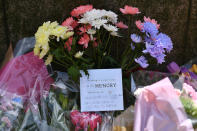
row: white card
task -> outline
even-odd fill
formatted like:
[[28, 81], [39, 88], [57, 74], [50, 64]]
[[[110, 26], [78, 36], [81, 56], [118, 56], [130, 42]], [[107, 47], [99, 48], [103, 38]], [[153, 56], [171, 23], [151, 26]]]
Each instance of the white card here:
[[81, 112], [102, 111], [124, 110], [123, 101], [123, 97], [122, 78], [122, 73], [121, 69], [91, 69], [93, 70], [88, 70], [89, 74], [89, 79], [82, 70], [81, 72], [82, 76], [80, 79], [80, 92], [81, 108]]

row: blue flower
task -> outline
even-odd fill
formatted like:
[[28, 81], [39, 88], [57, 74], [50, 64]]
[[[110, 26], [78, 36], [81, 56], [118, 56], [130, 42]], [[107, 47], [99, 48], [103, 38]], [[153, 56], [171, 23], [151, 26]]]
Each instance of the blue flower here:
[[155, 40], [156, 38], [155, 43], [155, 44], [160, 45], [164, 48], [165, 48], [167, 52], [170, 52], [173, 48], [173, 44], [170, 37], [168, 35], [161, 33], [160, 33], [156, 36]]
[[139, 64], [142, 68], [147, 68], [149, 65], [147, 62], [146, 58], [143, 56], [140, 57], [136, 59], [135, 58], [135, 62]]
[[148, 53], [154, 58], [156, 58], [158, 63], [160, 64], [166, 61], [164, 59], [166, 55], [164, 54], [165, 52], [164, 48], [160, 45], [153, 44], [149, 43], [146, 43], [146, 49], [142, 51], [144, 52], [142, 53], [146, 53], [144, 54]]
[[[143, 28], [142, 32], [145, 32], [148, 37], [155, 38], [159, 31], [158, 30], [155, 24], [154, 24], [150, 22], [145, 22], [143, 26]], [[149, 36], [149, 34], [150, 34], [150, 35]]]
[[135, 34], [131, 34], [131, 36], [130, 36], [133, 42], [138, 43], [142, 42], [142, 40], [141, 36], [139, 36]]
[[136, 47], [132, 44], [134, 43], [131, 43], [131, 49], [134, 50], [135, 48]]

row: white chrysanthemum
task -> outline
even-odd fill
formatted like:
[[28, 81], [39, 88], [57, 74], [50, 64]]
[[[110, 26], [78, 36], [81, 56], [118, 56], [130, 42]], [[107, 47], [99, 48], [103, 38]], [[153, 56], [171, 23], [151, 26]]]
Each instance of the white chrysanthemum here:
[[99, 28], [108, 22], [107, 21], [106, 19], [97, 19], [95, 20], [90, 22], [91, 25], [97, 29], [101, 29]]
[[117, 16], [118, 15], [111, 11], [106, 11], [106, 16], [108, 20], [115, 24], [116, 22], [117, 24], [117, 18], [118, 20]]
[[104, 24], [103, 26], [107, 31], [112, 32], [117, 32], [118, 30], [119, 29], [115, 26], [108, 24]]
[[98, 25], [94, 28], [96, 28], [100, 29], [100, 25], [101, 27], [102, 25], [95, 24], [96, 23], [100, 23], [104, 21], [106, 21], [103, 23], [106, 23], [111, 22], [115, 24], [116, 22], [117, 24], [117, 14], [115, 14], [115, 13], [111, 11], [107, 11], [103, 9], [103, 10], [98, 9], [94, 9], [90, 11], [85, 13], [79, 21], [79, 23], [82, 23], [86, 24], [88, 23], [92, 25], [93, 26], [95, 25], [93, 24]]

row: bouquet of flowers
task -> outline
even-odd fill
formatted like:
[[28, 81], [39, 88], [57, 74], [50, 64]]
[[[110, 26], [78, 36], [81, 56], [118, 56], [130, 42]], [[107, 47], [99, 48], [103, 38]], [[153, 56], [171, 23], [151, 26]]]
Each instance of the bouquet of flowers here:
[[[120, 29], [125, 29], [130, 28], [122, 22], [123, 21], [118, 22], [118, 15], [111, 11], [107, 11], [103, 9], [94, 9], [92, 5], [86, 5], [75, 8], [71, 13], [71, 17], [67, 18], [60, 26], [57, 22], [47, 22], [42, 25], [35, 34], [36, 42], [34, 50], [34, 54], [39, 56], [41, 58], [46, 58], [45, 62], [48, 66], [52, 61], [52, 66], [54, 70], [66, 71], [72, 80], [78, 82], [80, 75], [80, 70], [84, 70], [86, 74], [88, 74], [87, 69], [114, 68], [122, 68], [123, 72], [127, 72], [135, 68], [139, 64], [142, 68], [146, 68], [155, 61], [160, 64], [164, 62], [165, 54], [170, 52], [172, 50], [173, 46], [171, 39], [165, 34], [161, 33], [160, 34], [158, 30], [160, 26], [157, 21], [148, 17], [144, 17], [144, 22], [139, 21], [141, 20], [136, 21], [136, 25], [139, 30], [142, 34], [142, 36], [135, 34], [129, 34], [130, 38], [128, 40], [130, 41], [124, 52], [119, 55], [118, 58], [114, 57], [112, 53], [112, 47], [115, 40], [121, 39], [122, 35], [117, 31]], [[138, 8], [132, 7], [127, 5], [123, 8], [120, 8], [120, 11], [125, 15], [134, 15], [140, 13]]]

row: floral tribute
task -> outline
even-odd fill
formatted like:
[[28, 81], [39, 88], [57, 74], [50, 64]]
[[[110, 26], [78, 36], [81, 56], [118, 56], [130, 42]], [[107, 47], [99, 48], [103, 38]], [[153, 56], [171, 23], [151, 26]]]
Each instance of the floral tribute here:
[[[144, 23], [139, 20], [136, 21], [136, 27], [138, 28], [142, 35], [137, 34], [129, 32], [130, 36], [130, 39], [125, 47], [125, 51], [116, 57], [113, 56], [112, 51], [113, 44], [115, 40], [119, 40], [127, 36], [122, 36], [119, 30], [121, 29], [126, 30], [130, 30], [130, 26], [128, 26], [121, 21], [118, 20], [118, 15], [112, 11], [108, 11], [103, 9], [96, 9], [91, 5], [82, 5], [77, 7], [70, 12], [71, 16], [67, 18], [63, 21], [61, 25], [56, 22], [46, 22], [40, 27], [35, 35], [36, 39], [36, 44], [34, 50], [35, 55], [41, 56], [39, 58], [44, 58], [47, 65], [51, 63], [53, 68], [57, 68], [57, 70], [67, 71], [69, 75], [73, 80], [77, 82], [80, 76], [80, 70], [84, 70], [88, 74], [86, 69], [107, 68], [122, 68], [123, 71], [127, 71], [132, 69], [139, 65], [143, 68], [147, 68], [149, 65], [153, 64], [152, 58], [156, 59], [156, 63], [162, 64], [165, 60], [166, 53], [168, 53], [172, 50], [173, 46], [172, 42], [169, 36], [163, 33], [160, 33], [159, 30], [160, 26], [155, 19], [152, 19], [148, 17], [144, 17]], [[126, 5], [124, 8], [120, 8], [120, 12], [125, 16], [140, 15], [140, 12], [138, 8]]]

